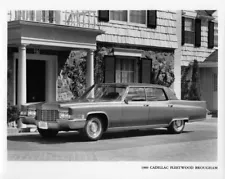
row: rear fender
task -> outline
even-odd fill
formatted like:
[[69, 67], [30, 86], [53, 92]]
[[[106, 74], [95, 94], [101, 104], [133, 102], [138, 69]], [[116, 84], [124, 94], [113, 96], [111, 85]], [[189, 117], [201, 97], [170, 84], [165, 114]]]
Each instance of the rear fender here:
[[173, 118], [169, 124], [169, 127], [174, 121], [181, 120], [187, 122], [189, 121], [189, 117], [184, 117], [182, 118]]

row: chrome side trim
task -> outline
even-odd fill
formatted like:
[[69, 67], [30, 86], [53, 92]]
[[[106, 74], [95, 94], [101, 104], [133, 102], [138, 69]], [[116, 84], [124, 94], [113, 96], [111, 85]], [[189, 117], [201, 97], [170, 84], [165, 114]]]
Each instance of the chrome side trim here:
[[107, 132], [109, 131], [109, 132], [113, 131], [122, 130], [127, 130], [140, 129], [155, 128], [163, 128], [168, 127], [168, 124], [161, 124], [159, 125], [151, 125], [137, 126], [133, 126], [121, 127], [117, 127], [109, 128], [108, 127]]
[[76, 119], [68, 120], [69, 122], [73, 122], [86, 121], [86, 118], [82, 118], [84, 119]]
[[105, 114], [107, 117], [108, 119], [108, 115], [103, 111], [91, 111], [87, 113], [86, 116], [86, 117], [91, 114]]
[[202, 118], [198, 119], [192, 119], [187, 122], [191, 123], [192, 122], [196, 122], [206, 120], [206, 118]]

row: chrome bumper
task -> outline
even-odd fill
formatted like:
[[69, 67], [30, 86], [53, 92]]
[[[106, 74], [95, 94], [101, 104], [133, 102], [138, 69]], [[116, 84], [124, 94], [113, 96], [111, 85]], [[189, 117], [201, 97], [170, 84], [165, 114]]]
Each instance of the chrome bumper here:
[[37, 127], [41, 127], [39, 125], [40, 123], [38, 122], [45, 122], [46, 126], [47, 124], [47, 129], [59, 130], [74, 130], [84, 128], [86, 121], [86, 120], [75, 119], [71, 120], [63, 119], [58, 119], [55, 121], [45, 121], [35, 120], [35, 118], [24, 116], [22, 117], [20, 117], [23, 124], [33, 124], [37, 126]]

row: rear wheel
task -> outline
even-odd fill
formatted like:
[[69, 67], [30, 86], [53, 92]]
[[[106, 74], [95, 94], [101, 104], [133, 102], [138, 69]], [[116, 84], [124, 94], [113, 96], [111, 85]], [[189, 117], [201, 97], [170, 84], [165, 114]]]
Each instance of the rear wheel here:
[[96, 116], [91, 116], [87, 121], [85, 126], [83, 130], [82, 131], [82, 132], [87, 139], [92, 141], [96, 141], [100, 139], [103, 133], [103, 125], [101, 120], [100, 117]]
[[183, 130], [185, 126], [185, 121], [183, 120], [176, 120], [172, 122], [168, 128], [168, 131], [172, 133], [177, 134], [182, 133]]
[[58, 133], [58, 131], [56, 130], [50, 130], [42, 129], [38, 128], [38, 131], [41, 136], [45, 138], [55, 137]]

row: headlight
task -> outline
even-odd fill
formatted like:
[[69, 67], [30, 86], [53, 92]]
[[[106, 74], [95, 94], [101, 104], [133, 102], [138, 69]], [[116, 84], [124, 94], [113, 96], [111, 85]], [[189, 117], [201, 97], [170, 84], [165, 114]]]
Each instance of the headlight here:
[[34, 110], [28, 110], [28, 114], [26, 115], [31, 116], [36, 116], [36, 111]]
[[59, 118], [62, 119], [69, 119], [71, 117], [68, 112], [59, 112]]
[[26, 116], [27, 115], [27, 111], [21, 111], [20, 114], [22, 116]]

